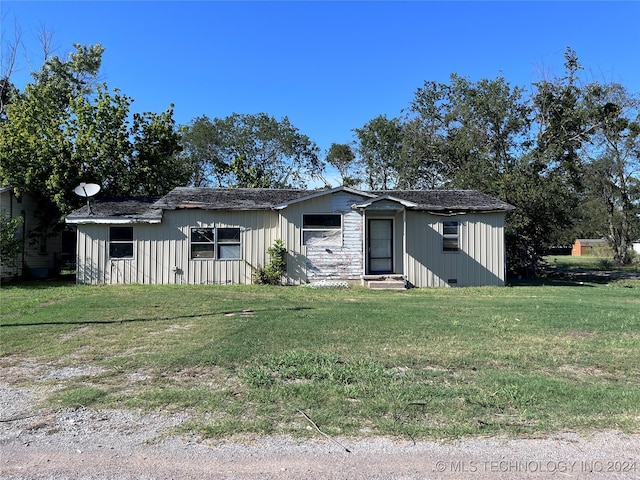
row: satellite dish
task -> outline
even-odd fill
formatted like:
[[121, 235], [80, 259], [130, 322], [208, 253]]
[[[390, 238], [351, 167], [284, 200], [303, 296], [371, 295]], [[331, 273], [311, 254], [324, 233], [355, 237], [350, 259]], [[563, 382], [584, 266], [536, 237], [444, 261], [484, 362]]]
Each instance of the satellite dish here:
[[90, 203], [90, 197], [94, 196], [100, 191], [101, 187], [99, 185], [92, 183], [88, 183], [82, 182], [74, 189], [74, 193], [79, 196], [87, 199], [87, 205], [90, 215], [94, 214], [93, 213]]
[[75, 187], [74, 191], [78, 196], [87, 198], [91, 197], [95, 195], [99, 192], [101, 188], [99, 185], [92, 183], [86, 183], [82, 182], [76, 187]]

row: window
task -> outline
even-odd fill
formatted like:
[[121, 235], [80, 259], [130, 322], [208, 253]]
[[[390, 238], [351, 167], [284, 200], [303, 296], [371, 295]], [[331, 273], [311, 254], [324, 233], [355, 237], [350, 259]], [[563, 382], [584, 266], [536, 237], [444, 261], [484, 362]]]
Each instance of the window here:
[[241, 259], [240, 228], [191, 228], [191, 259]]
[[215, 246], [215, 237], [213, 228], [191, 228], [191, 259], [205, 259], [214, 258]]
[[109, 258], [120, 258], [124, 259], [129, 258], [133, 258], [133, 254], [134, 250], [133, 245], [133, 227], [110, 227], [109, 232]]
[[218, 244], [217, 249], [218, 255], [218, 259], [241, 259], [240, 238], [240, 228], [218, 228], [217, 231]]
[[340, 214], [304, 214], [303, 219], [302, 244], [307, 245], [338, 246], [342, 245], [342, 235], [341, 224], [342, 218]]
[[459, 223], [456, 221], [444, 221], [443, 224], [443, 251], [459, 251]]

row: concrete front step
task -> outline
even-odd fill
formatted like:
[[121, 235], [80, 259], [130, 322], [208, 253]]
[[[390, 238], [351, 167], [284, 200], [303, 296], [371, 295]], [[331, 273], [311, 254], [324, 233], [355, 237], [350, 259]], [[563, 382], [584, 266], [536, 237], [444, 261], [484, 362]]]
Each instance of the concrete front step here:
[[402, 275], [365, 275], [362, 279], [364, 285], [371, 289], [382, 290], [406, 290], [406, 284]]
[[368, 283], [368, 287], [373, 290], [405, 290], [406, 288], [404, 282], [396, 281], [391, 281], [387, 282], [381, 281], [373, 281]]

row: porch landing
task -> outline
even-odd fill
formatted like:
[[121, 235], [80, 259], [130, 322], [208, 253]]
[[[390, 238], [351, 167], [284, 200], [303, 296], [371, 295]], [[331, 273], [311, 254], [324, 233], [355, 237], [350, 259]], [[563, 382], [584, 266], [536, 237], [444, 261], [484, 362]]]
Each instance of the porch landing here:
[[406, 290], [406, 282], [404, 276], [400, 274], [385, 274], [381, 275], [362, 275], [362, 285], [375, 290]]

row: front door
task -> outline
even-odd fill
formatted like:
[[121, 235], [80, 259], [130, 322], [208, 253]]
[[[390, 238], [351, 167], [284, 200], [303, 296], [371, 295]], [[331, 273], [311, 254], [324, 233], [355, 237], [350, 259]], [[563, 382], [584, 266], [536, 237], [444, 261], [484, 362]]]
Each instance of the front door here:
[[369, 273], [374, 274], [393, 273], [393, 219], [369, 219], [368, 224], [368, 259]]

